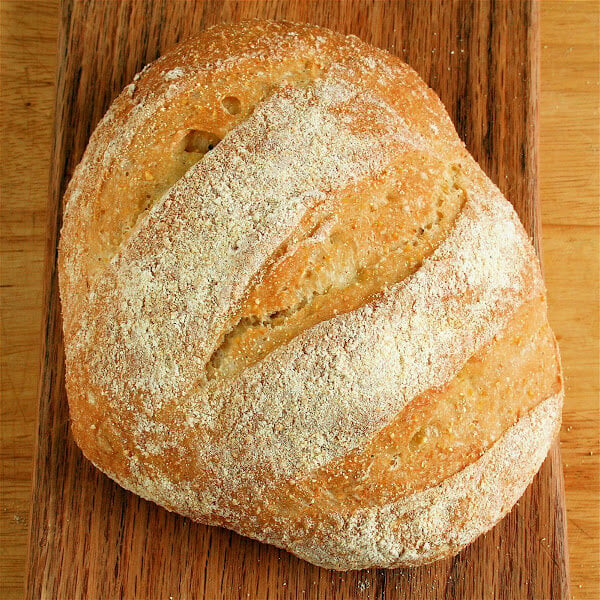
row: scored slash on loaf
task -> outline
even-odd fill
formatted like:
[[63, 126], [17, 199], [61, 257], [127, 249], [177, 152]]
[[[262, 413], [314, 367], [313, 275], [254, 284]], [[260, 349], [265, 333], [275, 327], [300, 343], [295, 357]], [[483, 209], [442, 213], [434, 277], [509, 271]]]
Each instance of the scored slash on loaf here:
[[122, 486], [173, 511], [283, 547], [315, 564], [340, 570], [422, 564], [455, 553], [493, 525], [511, 509], [538, 470], [559, 427], [563, 391], [558, 350], [547, 320], [544, 287], [535, 253], [513, 209], [466, 151], [438, 98], [405, 63], [354, 38], [307, 25], [254, 21], [214, 28], [172, 50], [142, 71], [115, 101], [96, 130], [67, 190], [59, 262], [67, 367], [67, 390], [75, 439], [87, 457]]

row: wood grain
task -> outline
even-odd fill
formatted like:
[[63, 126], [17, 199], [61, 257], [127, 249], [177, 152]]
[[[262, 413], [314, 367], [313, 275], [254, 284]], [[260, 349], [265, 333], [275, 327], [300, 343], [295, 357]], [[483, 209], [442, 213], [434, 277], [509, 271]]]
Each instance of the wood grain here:
[[600, 354], [599, 333], [600, 212], [599, 99], [599, 4], [595, 2], [543, 2], [542, 47], [541, 143], [540, 166], [544, 269], [549, 295], [549, 317], [560, 345], [565, 374], [566, 392], [561, 439], [564, 463], [573, 597], [583, 600], [597, 600], [600, 596], [600, 507], [599, 430], [600, 384], [599, 361]]
[[55, 94], [57, 18], [57, 5], [28, 3], [19, 7], [17, 3], [0, 2], [1, 48], [0, 118], [2, 122], [0, 146], [0, 308], [1, 312], [0, 371], [1, 400], [0, 431], [0, 599], [22, 597], [30, 507], [33, 447], [35, 438], [42, 311], [41, 307], [46, 233], [46, 211], [51, 143], [52, 110]]
[[[562, 3], [546, 2], [542, 4], [542, 87], [549, 92], [542, 95], [542, 186], [544, 225], [544, 249], [553, 323], [561, 341], [568, 385], [563, 442], [565, 452], [574, 590], [575, 598], [598, 598], [598, 547], [597, 394], [598, 390], [597, 351], [597, 280], [598, 242], [597, 219], [597, 101], [597, 4], [574, 2], [566, 12]], [[2, 284], [10, 280], [15, 299], [9, 305], [3, 297], [3, 322], [20, 321], [18, 312], [24, 300], [32, 308], [20, 327], [2, 328], [3, 372], [2, 456], [3, 460], [2, 514], [2, 539], [3, 555], [0, 576], [0, 596], [4, 598], [20, 597], [19, 584], [22, 580], [24, 519], [18, 521], [13, 517], [26, 513], [27, 460], [31, 453], [36, 347], [35, 327], [41, 304], [34, 277], [39, 274], [42, 236], [28, 238], [33, 227], [41, 228], [29, 211], [43, 212], [45, 145], [49, 131], [50, 95], [47, 88], [48, 72], [30, 67], [49, 64], [54, 55], [53, 2], [26, 4], [26, 9], [14, 10], [19, 2], [2, 2], [3, 85], [2, 90], [3, 115], [11, 113], [12, 132], [3, 126], [2, 147], [10, 140], [11, 153], [4, 153], [2, 179], [4, 223], [10, 210], [10, 230], [3, 226], [3, 256], [9, 256], [17, 265], [3, 263]], [[34, 127], [38, 146], [37, 161], [14, 177], [9, 176], [31, 156], [30, 133]], [[9, 344], [20, 349], [17, 357], [5, 351]], [[5, 199], [10, 188], [15, 200], [8, 207]], [[567, 141], [567, 154], [556, 141]], [[5, 64], [14, 65], [8, 79]]]

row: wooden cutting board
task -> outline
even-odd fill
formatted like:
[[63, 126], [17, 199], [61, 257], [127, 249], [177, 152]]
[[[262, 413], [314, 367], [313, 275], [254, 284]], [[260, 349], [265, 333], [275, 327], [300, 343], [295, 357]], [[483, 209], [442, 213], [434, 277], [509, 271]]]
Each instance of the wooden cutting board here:
[[312, 22], [358, 36], [405, 58], [442, 98], [462, 138], [481, 165], [512, 202], [535, 242], [539, 242], [539, 211], [537, 179], [538, 10], [534, 1], [496, 2], [473, 1], [339, 2], [238, 1], [66, 0], [62, 6], [53, 155], [49, 204], [48, 245], [45, 302], [46, 313], [39, 413], [39, 435], [34, 477], [27, 598], [108, 598], [291, 599], [419, 599], [434, 598], [561, 599], [569, 597], [563, 481], [559, 449], [555, 446], [532, 485], [511, 513], [501, 523], [454, 558], [420, 568], [339, 573], [317, 568], [284, 552], [221, 529], [198, 525], [127, 493], [88, 463], [74, 444], [70, 431], [64, 384], [64, 362], [56, 269], [56, 251], [62, 212], [61, 196], [94, 127], [112, 100], [140, 68], [183, 39], [215, 23], [257, 17]]

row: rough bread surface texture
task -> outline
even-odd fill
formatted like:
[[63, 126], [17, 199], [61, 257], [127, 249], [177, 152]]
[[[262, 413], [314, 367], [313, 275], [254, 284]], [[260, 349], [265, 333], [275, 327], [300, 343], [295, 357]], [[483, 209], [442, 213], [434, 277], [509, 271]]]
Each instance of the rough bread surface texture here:
[[400, 59], [357, 40], [313, 26], [253, 21], [213, 28], [175, 48], [144, 69], [116, 99], [97, 128], [66, 192], [59, 261], [67, 368], [67, 387], [74, 437], [87, 458], [123, 487], [181, 514], [280, 546], [315, 564], [339, 570], [421, 564], [454, 554], [505, 516], [531, 482], [559, 428], [563, 390], [558, 350], [547, 320], [545, 291], [534, 249], [511, 206], [466, 151], [438, 97]]

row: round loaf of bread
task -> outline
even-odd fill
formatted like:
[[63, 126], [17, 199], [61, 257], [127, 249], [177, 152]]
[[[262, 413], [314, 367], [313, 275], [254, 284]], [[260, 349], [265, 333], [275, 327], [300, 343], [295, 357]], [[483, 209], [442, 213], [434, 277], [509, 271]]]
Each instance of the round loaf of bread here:
[[355, 38], [308, 25], [254, 21], [214, 28], [177, 47], [144, 69], [114, 102], [93, 135], [67, 190], [59, 262], [69, 400], [73, 433], [85, 456], [120, 485], [172, 511], [282, 547], [317, 565], [339, 570], [421, 564], [454, 554], [506, 515], [536, 474], [559, 427], [563, 391], [558, 350], [547, 320], [545, 291], [536, 254], [513, 209], [466, 151], [439, 99], [407, 64]]

